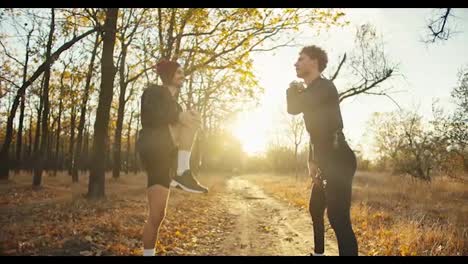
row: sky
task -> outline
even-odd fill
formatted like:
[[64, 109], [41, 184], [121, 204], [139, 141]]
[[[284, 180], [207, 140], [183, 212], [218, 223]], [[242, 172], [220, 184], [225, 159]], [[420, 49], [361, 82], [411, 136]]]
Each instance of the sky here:
[[[343, 9], [346, 14], [345, 19], [351, 23], [345, 27], [335, 27], [318, 35], [316, 29], [305, 29], [300, 32], [299, 43], [306, 45], [314, 44], [323, 47], [328, 53], [330, 68], [338, 63], [341, 56], [353, 48], [355, 28], [365, 23], [371, 23], [383, 37], [385, 48], [388, 58], [399, 65], [399, 74], [404, 75], [384, 83], [385, 88], [391, 86], [399, 93], [390, 94], [403, 109], [417, 109], [420, 114], [427, 118], [431, 117], [431, 107], [434, 99], [439, 99], [442, 106], [449, 110], [454, 106], [450, 99], [450, 92], [456, 84], [458, 70], [468, 64], [468, 9], [454, 9], [454, 17], [450, 17], [450, 25], [460, 32], [453, 36], [450, 40], [428, 45], [420, 41], [426, 32], [427, 21], [434, 13], [434, 9], [422, 8], [378, 9], [364, 8]], [[280, 140], [286, 141], [285, 128], [287, 121], [285, 91], [292, 80], [297, 80], [294, 65], [301, 47], [284, 47], [272, 52], [252, 53], [254, 74], [258, 77], [260, 87], [264, 87], [264, 93], [260, 98], [260, 105], [254, 109], [248, 109], [239, 115], [238, 120], [229, 125], [242, 143], [245, 151], [251, 154], [264, 152], [268, 145], [280, 135]], [[341, 105], [345, 134], [352, 146], [362, 145], [365, 154], [371, 155], [371, 145], [367, 122], [373, 112], [386, 112], [398, 110], [397, 106], [386, 97], [362, 95], [343, 101]], [[334, 82], [340, 92], [344, 87], [348, 80], [339, 78]]]
[[[383, 38], [386, 52], [391, 60], [399, 64], [399, 73], [403, 75], [386, 84], [392, 86], [397, 93], [391, 94], [392, 98], [404, 109], [417, 109], [418, 113], [429, 119], [432, 115], [431, 108], [434, 99], [438, 99], [445, 109], [452, 110], [454, 106], [450, 98], [450, 92], [457, 82], [457, 73], [461, 67], [468, 64], [468, 9], [455, 9], [451, 23], [459, 32], [449, 40], [442, 43], [427, 45], [420, 40], [425, 36], [427, 19], [434, 13], [434, 9], [420, 8], [382, 9], [354, 9], [345, 9], [346, 17], [351, 25], [340, 28], [334, 28], [317, 36], [313, 30], [304, 30], [300, 36], [300, 42], [306, 45], [314, 44], [323, 47], [328, 53], [329, 65], [336, 65], [341, 55], [353, 47], [355, 27], [367, 22], [374, 25]], [[285, 124], [286, 108], [285, 91], [291, 81], [297, 79], [293, 65], [297, 58], [300, 47], [284, 47], [273, 53], [257, 53], [253, 55], [255, 73], [259, 79], [260, 84], [266, 92], [260, 97], [260, 107], [241, 114], [233, 127], [235, 135], [243, 142], [244, 150], [250, 153], [262, 153], [275, 136], [275, 131], [280, 131]], [[367, 122], [373, 112], [385, 112], [398, 110], [397, 106], [387, 97], [363, 95], [343, 101], [341, 105], [345, 134], [352, 146], [362, 145], [365, 156], [370, 157], [372, 151], [369, 140]], [[346, 81], [337, 79], [335, 83], [339, 91]]]

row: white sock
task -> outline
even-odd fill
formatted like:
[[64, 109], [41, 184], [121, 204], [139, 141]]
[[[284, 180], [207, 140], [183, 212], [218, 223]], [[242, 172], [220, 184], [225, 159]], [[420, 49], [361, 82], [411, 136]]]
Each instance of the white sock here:
[[313, 256], [325, 256], [324, 253], [314, 253]]
[[143, 249], [143, 256], [155, 256], [155, 249], [153, 248], [151, 249]]
[[191, 152], [189, 151], [181, 150], [179, 151], [178, 152], [178, 158], [177, 175], [180, 176], [184, 173], [183, 172], [190, 169], [190, 158]]

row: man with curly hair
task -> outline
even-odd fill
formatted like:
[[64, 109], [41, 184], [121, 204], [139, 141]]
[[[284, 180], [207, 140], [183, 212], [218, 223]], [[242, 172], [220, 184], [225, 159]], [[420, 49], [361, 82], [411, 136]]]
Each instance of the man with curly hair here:
[[356, 169], [356, 157], [353, 151], [349, 146], [342, 131], [343, 125], [339, 102], [339, 96], [336, 88], [332, 81], [320, 76], [327, 66], [328, 58], [326, 52], [318, 46], [306, 46], [301, 51], [295, 65], [297, 77], [304, 80], [306, 86], [293, 82], [287, 90], [287, 110], [289, 114], [296, 115], [302, 113], [306, 128], [310, 137], [308, 166], [310, 175], [314, 182], [311, 193], [309, 209], [313, 224], [314, 236], [314, 256], [324, 255], [324, 212], [327, 207], [328, 218], [337, 238], [340, 255], [358, 255], [358, 245], [352, 227], [350, 216], [350, 211], [353, 179]]

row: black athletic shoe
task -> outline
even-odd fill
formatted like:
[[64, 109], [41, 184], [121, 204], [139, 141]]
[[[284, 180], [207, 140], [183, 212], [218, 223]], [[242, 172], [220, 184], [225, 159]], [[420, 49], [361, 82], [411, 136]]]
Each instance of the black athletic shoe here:
[[207, 193], [208, 189], [200, 184], [195, 178], [191, 172], [190, 170], [186, 170], [181, 176], [175, 176], [171, 184], [172, 187], [179, 187], [183, 190], [194, 193]]

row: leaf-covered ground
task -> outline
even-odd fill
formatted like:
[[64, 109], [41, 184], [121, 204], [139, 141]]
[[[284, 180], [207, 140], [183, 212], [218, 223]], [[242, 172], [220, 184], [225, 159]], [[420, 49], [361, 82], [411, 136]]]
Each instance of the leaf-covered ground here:
[[[142, 246], [141, 242], [142, 228], [147, 216], [146, 196], [144, 175], [125, 175], [120, 180], [106, 179], [106, 199], [99, 201], [89, 201], [82, 196], [86, 191], [87, 178], [82, 178], [79, 185], [66, 184], [67, 179], [65, 175], [46, 178], [42, 189], [34, 190], [27, 181], [27, 175], [16, 175], [11, 182], [1, 185], [0, 206], [1, 216], [0, 255], [82, 255], [86, 256], [103, 255], [141, 255]], [[206, 176], [211, 192], [206, 195], [191, 194], [178, 190], [171, 191], [166, 219], [161, 228], [157, 249], [158, 255], [215, 255], [217, 249], [215, 245], [228, 234], [233, 223], [232, 217], [223, 207], [217, 206], [217, 197], [222, 193], [224, 186], [222, 179]]]
[[[307, 206], [310, 193], [310, 178], [297, 180], [287, 175], [260, 174], [233, 176], [212, 173], [200, 175], [199, 180], [210, 188], [209, 194], [192, 194], [176, 189], [171, 190], [166, 218], [161, 227], [159, 241], [156, 246], [158, 255], [308, 255], [313, 247], [312, 225]], [[106, 179], [106, 200], [90, 201], [83, 196], [87, 189], [87, 176], [81, 175], [79, 184], [71, 184], [71, 177], [62, 172], [55, 176], [44, 175], [42, 188], [36, 189], [31, 188], [31, 174], [24, 173], [12, 176], [10, 182], [0, 183], [0, 255], [82, 255], [86, 256], [107, 255], [142, 255], [142, 228], [147, 218], [146, 177], [143, 173], [124, 175], [116, 181], [109, 174]], [[355, 180], [352, 211], [352, 217], [361, 255], [466, 255], [466, 214], [466, 183], [440, 179], [429, 185], [371, 173], [359, 173]], [[326, 255], [337, 255], [336, 239], [331, 229], [327, 224]]]

